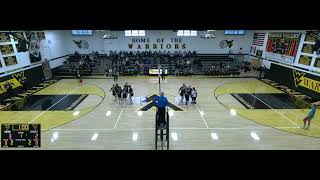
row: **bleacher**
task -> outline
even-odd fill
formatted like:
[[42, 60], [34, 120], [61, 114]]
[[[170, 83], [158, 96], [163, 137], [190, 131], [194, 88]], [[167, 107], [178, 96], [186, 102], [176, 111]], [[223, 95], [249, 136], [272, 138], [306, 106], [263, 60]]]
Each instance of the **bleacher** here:
[[[239, 70], [240, 66], [233, 57], [227, 54], [197, 54], [197, 57], [184, 57], [183, 59], [184, 61], [189, 60], [190, 62], [190, 66], [192, 69], [194, 74], [207, 74], [208, 71], [212, 64], [216, 66], [222, 61], [222, 62], [230, 67], [227, 71], [223, 73], [228, 74], [239, 74]], [[177, 59], [170, 57], [150, 56], [145, 57], [129, 57], [130, 61], [135, 61], [137, 58], [143, 65], [139, 71], [132, 66], [123, 68], [123, 75], [148, 75], [150, 68], [157, 68], [159, 63], [163, 68], [168, 69], [168, 74], [175, 74], [176, 68]], [[107, 70], [108, 70], [112, 61], [112, 57], [109, 57], [105, 54], [99, 54], [98, 58], [94, 60], [93, 67], [91, 72], [82, 71], [82, 75], [88, 76], [89, 75], [105, 75]], [[65, 63], [57, 69], [54, 73], [57, 76], [76, 76], [77, 71], [79, 68], [79, 58], [75, 57], [75, 55], [70, 55], [65, 59]], [[86, 54], [81, 54], [80, 57], [82, 58], [88, 55]], [[183, 74], [183, 69], [179, 68], [180, 74]]]

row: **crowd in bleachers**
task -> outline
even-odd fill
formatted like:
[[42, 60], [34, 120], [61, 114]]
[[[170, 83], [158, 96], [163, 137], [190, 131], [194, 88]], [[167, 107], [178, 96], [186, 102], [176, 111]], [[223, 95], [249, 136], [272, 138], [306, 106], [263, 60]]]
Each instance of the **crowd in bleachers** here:
[[191, 59], [197, 56], [197, 54], [194, 50], [193, 52], [189, 51], [182, 51], [184, 52], [178, 51], [173, 52], [167, 51], [152, 51], [147, 51], [119, 51], [121, 52], [114, 51], [110, 51], [107, 57], [106, 66], [106, 74], [110, 75], [115, 72], [119, 72], [123, 75], [136, 75], [143, 69], [145, 64], [174, 64], [176, 69], [186, 69], [191, 68]]

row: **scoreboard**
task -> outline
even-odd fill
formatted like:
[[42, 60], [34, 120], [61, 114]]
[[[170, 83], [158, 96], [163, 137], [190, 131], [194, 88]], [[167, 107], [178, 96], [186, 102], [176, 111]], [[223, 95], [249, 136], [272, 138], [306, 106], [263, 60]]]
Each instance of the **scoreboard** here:
[[40, 148], [41, 138], [40, 140], [40, 135], [41, 131], [40, 124], [2, 124], [1, 127], [1, 147], [4, 148], [23, 147], [21, 148], [27, 147], [31, 147]]

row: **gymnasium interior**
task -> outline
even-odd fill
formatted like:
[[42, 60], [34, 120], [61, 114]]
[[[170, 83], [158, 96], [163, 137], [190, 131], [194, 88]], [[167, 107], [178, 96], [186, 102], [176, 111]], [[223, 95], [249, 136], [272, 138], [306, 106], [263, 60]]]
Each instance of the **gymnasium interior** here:
[[[1, 150], [31, 149], [52, 150], [289, 150], [320, 149], [320, 30], [181, 30], [124, 30], [0, 30], [0, 102]], [[162, 92], [168, 101], [164, 114], [165, 126], [159, 126], [160, 113], [155, 100]], [[303, 123], [315, 106], [315, 110], [307, 129]], [[133, 90], [129, 93], [125, 92], [126, 84]], [[120, 88], [119, 92], [112, 87], [117, 84]], [[184, 83], [187, 92], [182, 93]]]

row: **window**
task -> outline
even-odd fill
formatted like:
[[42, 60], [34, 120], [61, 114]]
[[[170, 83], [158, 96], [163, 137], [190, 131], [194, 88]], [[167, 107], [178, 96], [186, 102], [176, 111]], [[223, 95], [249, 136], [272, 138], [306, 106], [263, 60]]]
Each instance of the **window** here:
[[225, 30], [224, 33], [226, 35], [244, 35], [245, 34], [245, 30]]
[[178, 30], [177, 32], [177, 36], [197, 36], [197, 31], [193, 30]]
[[145, 36], [145, 30], [125, 30], [125, 36]]
[[92, 30], [72, 30], [72, 35], [92, 35]]

